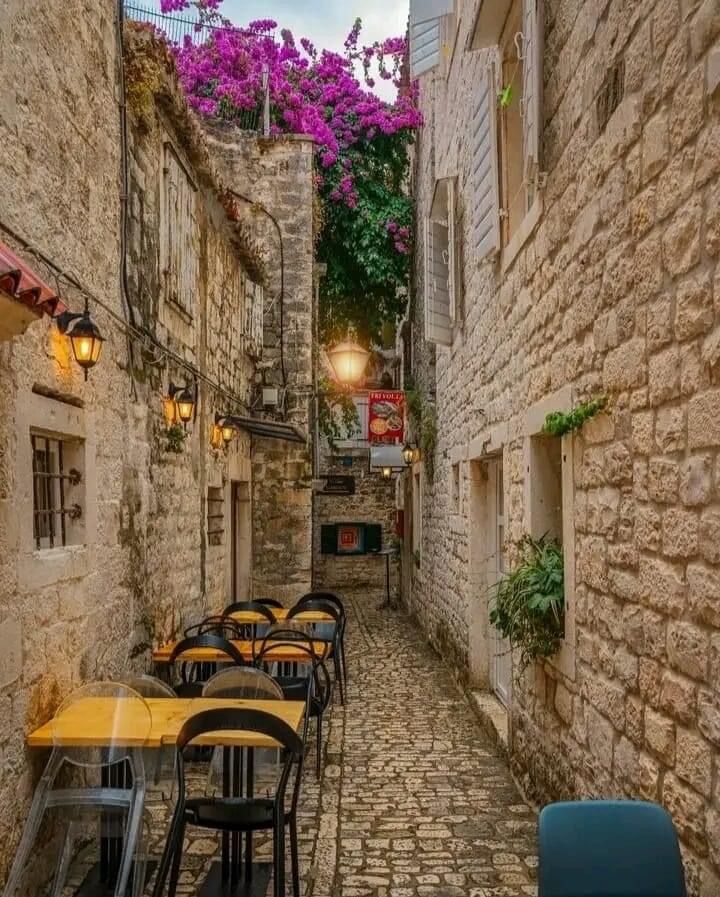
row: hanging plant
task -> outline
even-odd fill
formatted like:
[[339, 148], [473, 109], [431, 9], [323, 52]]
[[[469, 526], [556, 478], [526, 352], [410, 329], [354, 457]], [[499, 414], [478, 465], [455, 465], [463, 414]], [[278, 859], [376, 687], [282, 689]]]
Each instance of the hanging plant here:
[[542, 432], [548, 435], [561, 436], [581, 428], [585, 422], [595, 416], [607, 406], [608, 400], [606, 396], [600, 396], [578, 405], [569, 412], [553, 412], [548, 414], [543, 425]]
[[537, 539], [526, 535], [519, 541], [520, 557], [518, 564], [493, 587], [493, 606], [490, 612], [490, 621], [514, 648], [520, 649], [521, 670], [536, 660], [552, 656], [559, 650], [564, 633], [564, 573], [562, 548], [557, 541], [545, 535]]
[[182, 425], [178, 424], [174, 424], [165, 430], [166, 446], [166, 451], [172, 453], [181, 454], [183, 451], [184, 444], [188, 434]]

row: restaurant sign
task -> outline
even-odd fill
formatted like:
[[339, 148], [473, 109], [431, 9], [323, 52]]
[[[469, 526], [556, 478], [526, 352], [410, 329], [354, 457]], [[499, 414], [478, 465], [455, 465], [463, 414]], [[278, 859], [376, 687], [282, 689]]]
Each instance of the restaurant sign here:
[[355, 494], [355, 477], [346, 475], [329, 475], [324, 478], [325, 482], [322, 490], [322, 494], [327, 495], [351, 495]]
[[404, 439], [404, 421], [405, 397], [403, 391], [374, 391], [369, 393], [368, 408], [368, 420], [369, 442], [374, 443], [402, 443]]

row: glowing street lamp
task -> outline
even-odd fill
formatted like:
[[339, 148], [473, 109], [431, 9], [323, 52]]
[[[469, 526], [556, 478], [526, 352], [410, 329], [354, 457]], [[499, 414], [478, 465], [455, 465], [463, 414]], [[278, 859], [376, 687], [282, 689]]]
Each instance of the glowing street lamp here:
[[345, 340], [327, 351], [328, 358], [339, 383], [347, 385], [357, 384], [363, 376], [370, 356], [370, 352], [351, 340]]
[[70, 340], [74, 357], [77, 364], [83, 369], [85, 380], [87, 380], [89, 370], [97, 364], [102, 350], [104, 339], [99, 329], [90, 316], [87, 300], [86, 300], [84, 312], [80, 313], [63, 312], [56, 319], [60, 332], [68, 336]]

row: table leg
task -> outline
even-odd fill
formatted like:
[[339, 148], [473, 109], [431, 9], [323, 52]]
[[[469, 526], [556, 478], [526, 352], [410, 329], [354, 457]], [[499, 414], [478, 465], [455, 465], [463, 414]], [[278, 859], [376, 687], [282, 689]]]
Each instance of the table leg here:
[[[222, 843], [221, 854], [221, 877], [224, 885], [230, 880], [230, 846], [229, 841], [230, 837], [228, 832], [223, 832], [221, 838]], [[223, 797], [228, 797], [230, 794], [230, 762], [231, 748], [224, 746], [223, 749]]]
[[[254, 795], [254, 748], [250, 747], [247, 751], [246, 792], [246, 796], [251, 799]], [[253, 845], [252, 840], [253, 834], [250, 830], [247, 834], [247, 838], [245, 858], [245, 880], [249, 884], [252, 878], [253, 856]]]

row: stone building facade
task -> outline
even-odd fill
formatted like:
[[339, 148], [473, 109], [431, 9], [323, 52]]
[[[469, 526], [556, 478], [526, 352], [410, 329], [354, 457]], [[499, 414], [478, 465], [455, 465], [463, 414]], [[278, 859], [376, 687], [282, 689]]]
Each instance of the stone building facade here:
[[[71, 356], [68, 340], [48, 316], [34, 321], [24, 334], [0, 341], [0, 641], [0, 704], [5, 722], [0, 742], [0, 883], [5, 880], [42, 761], [25, 748], [25, 734], [50, 717], [59, 703], [81, 684], [149, 669], [149, 649], [230, 600], [270, 591], [284, 595], [290, 577], [300, 593], [310, 581], [310, 443], [260, 439], [244, 429], [225, 447], [215, 431], [216, 416], [259, 417], [258, 384], [275, 369], [274, 354], [264, 355], [262, 319], [272, 320], [277, 250], [254, 220], [243, 220], [230, 205], [209, 142], [184, 104], [169, 57], [149, 33], [126, 24], [124, 68], [127, 105], [127, 158], [122, 155], [119, 39], [115, 3], [43, 2], [29, 12], [25, 4], [11, 0], [0, 11], [0, 129], [4, 163], [0, 167], [0, 239], [77, 312], [88, 299], [90, 313], [106, 339], [100, 361], [86, 381]], [[297, 344], [308, 345], [312, 334], [312, 243], [303, 231], [302, 249], [290, 248], [286, 262], [288, 293], [284, 324]], [[46, 526], [34, 527], [36, 511], [58, 506], [57, 494], [39, 499], [33, 487], [41, 461], [30, 441], [35, 436], [50, 471], [57, 471], [60, 451], [68, 474], [65, 499], [82, 513], [68, 518], [64, 538], [58, 524], [52, 548]], [[265, 148], [287, 167], [281, 189], [295, 196], [296, 212], [311, 221], [311, 155], [306, 141]], [[185, 434], [170, 438], [162, 404], [172, 384], [189, 387], [196, 396], [195, 412]], [[272, 539], [266, 523], [283, 501], [292, 507], [274, 549], [283, 557], [270, 578], [263, 541]], [[284, 414], [300, 434], [307, 431], [307, 410]], [[299, 362], [291, 373], [301, 394], [308, 377]]]
[[[406, 476], [405, 600], [463, 681], [495, 691], [509, 709], [511, 765], [528, 791], [538, 798], [633, 796], [661, 802], [669, 809], [679, 830], [691, 891], [708, 897], [720, 893], [720, 534], [718, 339], [720, 332], [720, 214], [720, 9], [716, 0], [454, 2], [448, 14], [428, 23], [411, 20], [411, 36], [440, 34], [435, 54], [410, 46], [425, 123], [417, 142], [413, 181], [418, 233], [410, 309], [415, 384], [437, 417], [437, 448]], [[490, 629], [488, 588], [514, 560], [519, 537], [548, 531], [563, 542], [566, 588], [565, 640], [558, 656], [522, 671]], [[609, 398], [608, 410], [573, 435], [554, 440], [541, 435], [545, 416], [601, 394]]]

